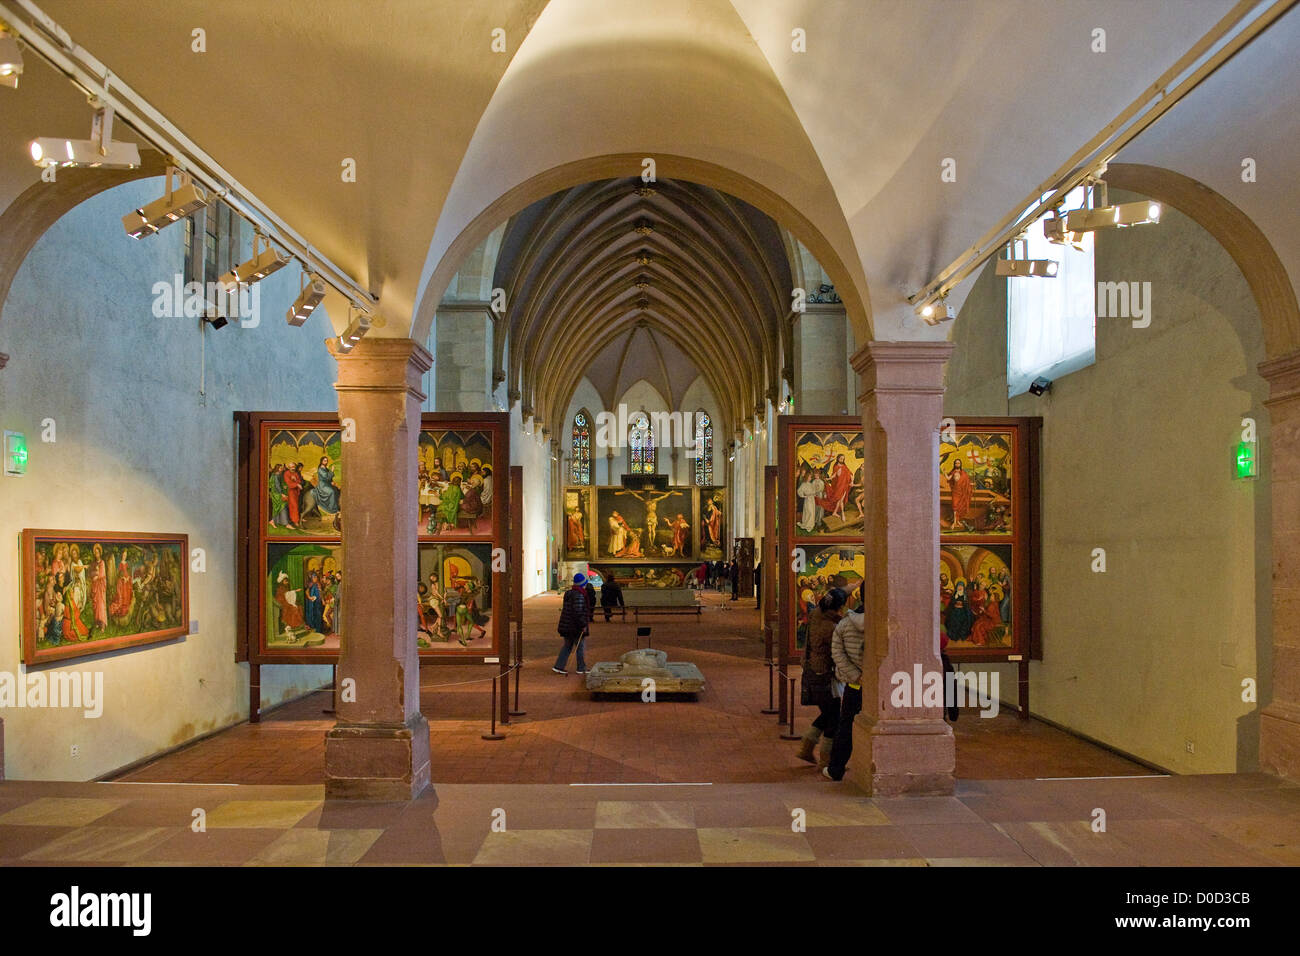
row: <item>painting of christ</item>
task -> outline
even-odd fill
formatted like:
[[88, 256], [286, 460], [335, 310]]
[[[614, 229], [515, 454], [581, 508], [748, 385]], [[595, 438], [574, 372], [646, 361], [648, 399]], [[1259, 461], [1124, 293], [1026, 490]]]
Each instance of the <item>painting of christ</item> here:
[[801, 556], [796, 566], [793, 591], [793, 619], [791, 633], [794, 639], [794, 650], [802, 652], [810, 622], [822, 598], [832, 588], [840, 588], [847, 593], [847, 609], [857, 608], [863, 599], [862, 589], [865, 573], [865, 554], [862, 547], [837, 545], [805, 548], [800, 549]]
[[963, 650], [983, 653], [990, 650], [1014, 651], [1016, 646], [1013, 620], [1012, 548], [1008, 545], [965, 545], [943, 544], [940, 549], [939, 591], [940, 595], [940, 624], [949, 641], [950, 652]]
[[591, 489], [587, 487], [566, 489], [564, 503], [564, 556], [566, 560], [582, 560], [590, 556], [590, 542], [588, 530], [590, 497]]
[[1008, 430], [952, 431], [941, 434], [939, 480], [941, 533], [946, 536], [959, 535], [1013, 535], [1012, 506], [1014, 482], [1013, 455], [1014, 435]]
[[266, 531], [270, 537], [337, 537], [341, 532], [341, 471], [342, 438], [340, 429], [298, 429], [267, 426], [264, 438], [265, 458], [264, 491]]
[[706, 561], [722, 560], [724, 556], [725, 538], [725, 488], [711, 487], [703, 487], [699, 489], [700, 511], [700, 526], [699, 530], [700, 558]]
[[493, 473], [493, 438], [491, 432], [482, 430], [459, 431], [427, 428], [422, 430], [419, 438], [417, 460], [417, 490], [419, 505], [419, 532], [422, 537], [482, 537], [492, 534], [493, 503], [496, 478]]
[[342, 591], [342, 545], [327, 543], [276, 543], [268, 546], [265, 606], [266, 629], [263, 647], [279, 651], [338, 650], [340, 646]]
[[602, 530], [597, 557], [604, 559], [688, 559], [694, 558], [693, 526], [695, 514], [691, 488], [670, 488], [665, 491], [644, 490], [638, 491], [612, 487], [597, 488], [597, 526]]
[[799, 538], [850, 535], [863, 531], [863, 439], [860, 431], [797, 431], [793, 437], [794, 459], [790, 465], [796, 501], [794, 536]]

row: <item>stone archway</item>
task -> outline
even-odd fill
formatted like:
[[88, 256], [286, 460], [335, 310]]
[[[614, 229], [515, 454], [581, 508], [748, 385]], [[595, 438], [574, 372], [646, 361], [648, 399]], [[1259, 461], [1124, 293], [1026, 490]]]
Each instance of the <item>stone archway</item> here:
[[1257, 369], [1270, 386], [1271, 446], [1269, 456], [1271, 502], [1270, 533], [1272, 556], [1272, 698], [1260, 713], [1260, 765], [1268, 771], [1290, 778], [1300, 777], [1300, 627], [1295, 622], [1300, 603], [1300, 312], [1293, 284], [1275, 250], [1256, 224], [1232, 203], [1202, 183], [1171, 170], [1149, 165], [1115, 163], [1109, 166], [1105, 179], [1113, 187], [1135, 192], [1175, 208], [1198, 223], [1224, 247], [1244, 275], [1259, 308], [1267, 358]]
[[133, 170], [103, 170], [72, 168], [59, 171], [55, 182], [37, 182], [22, 193], [0, 215], [0, 234], [6, 238], [0, 246], [0, 317], [11, 286], [29, 252], [50, 227], [79, 204], [105, 191], [125, 183], [165, 175], [166, 163], [161, 154], [154, 150], [141, 150], [141, 166]]

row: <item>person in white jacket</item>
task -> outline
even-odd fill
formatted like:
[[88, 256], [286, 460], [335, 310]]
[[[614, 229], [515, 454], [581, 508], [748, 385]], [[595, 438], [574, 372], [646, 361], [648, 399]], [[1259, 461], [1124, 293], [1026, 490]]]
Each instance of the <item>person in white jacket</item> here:
[[861, 682], [863, 677], [864, 637], [864, 612], [852, 611], [845, 615], [836, 626], [832, 635], [831, 650], [841, 702], [840, 713], [828, 765], [823, 770], [823, 775], [837, 782], [843, 778], [852, 749], [853, 723], [862, 706]]

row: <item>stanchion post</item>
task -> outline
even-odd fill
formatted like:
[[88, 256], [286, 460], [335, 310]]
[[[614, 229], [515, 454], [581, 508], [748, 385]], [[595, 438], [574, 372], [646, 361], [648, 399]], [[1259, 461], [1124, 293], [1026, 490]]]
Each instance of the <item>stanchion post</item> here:
[[489, 733], [481, 735], [482, 739], [487, 740], [500, 740], [505, 739], [505, 735], [497, 732], [497, 684], [501, 675], [493, 675], [491, 682], [491, 729]]
[[765, 715], [772, 715], [780, 713], [775, 704], [774, 694], [775, 676], [775, 668], [776, 664], [774, 660], [770, 658], [766, 661], [769, 669], [769, 702], [767, 707], [762, 709], [761, 713]]
[[323, 709], [322, 713], [328, 715], [333, 715], [336, 713], [337, 695], [337, 673], [338, 669], [337, 665], [332, 665], [332, 675], [330, 691], [331, 695], [329, 706]]
[[514, 706], [509, 712], [510, 716], [522, 716], [527, 713], [519, 707], [520, 682], [523, 660], [523, 651], [522, 628], [517, 625], [514, 630], [515, 640], [515, 650], [514, 669], [515, 673], [514, 688]]
[[788, 692], [787, 697], [789, 708], [789, 727], [788, 732], [780, 734], [780, 739], [785, 740], [798, 740], [802, 738], [794, 732], [795, 722], [795, 699], [794, 695], [795, 687], [795, 681], [792, 676], [788, 678]]

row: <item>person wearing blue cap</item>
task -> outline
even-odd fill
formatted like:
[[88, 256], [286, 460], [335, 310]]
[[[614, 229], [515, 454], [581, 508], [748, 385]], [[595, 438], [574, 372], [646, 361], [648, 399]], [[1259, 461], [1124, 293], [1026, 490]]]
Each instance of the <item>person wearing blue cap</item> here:
[[586, 575], [580, 572], [575, 574], [572, 587], [564, 593], [561, 612], [557, 629], [564, 642], [563, 646], [552, 669], [556, 674], [567, 675], [567, 663], [569, 656], [576, 644], [577, 650], [577, 672], [585, 675], [586, 669], [583, 648], [583, 640], [588, 624], [587, 598], [585, 592], [587, 581]]

